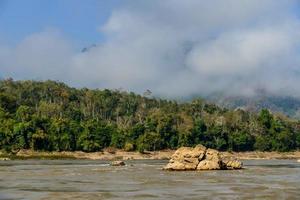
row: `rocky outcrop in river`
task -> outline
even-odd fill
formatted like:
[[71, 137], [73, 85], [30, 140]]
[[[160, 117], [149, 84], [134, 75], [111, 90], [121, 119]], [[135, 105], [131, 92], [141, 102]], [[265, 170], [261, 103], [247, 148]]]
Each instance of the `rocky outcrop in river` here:
[[169, 162], [163, 169], [168, 170], [174, 170], [178, 171], [183, 170], [216, 170], [237, 169], [241, 169], [243, 165], [242, 162], [236, 159], [224, 160], [222, 159], [219, 151], [213, 149], [207, 148], [202, 145], [198, 145], [194, 148], [190, 147], [182, 147], [177, 150], [172, 156]]

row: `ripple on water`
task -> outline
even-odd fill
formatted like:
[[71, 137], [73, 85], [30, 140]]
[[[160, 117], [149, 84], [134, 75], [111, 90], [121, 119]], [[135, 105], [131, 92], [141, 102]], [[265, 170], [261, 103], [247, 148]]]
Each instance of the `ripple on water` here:
[[23, 166], [21, 161], [9, 161], [10, 165], [0, 166], [0, 200], [5, 194], [6, 199], [16, 199], [20, 198], [29, 199], [83, 199], [87, 200], [92, 199], [111, 199], [115, 200], [122, 199], [190, 199], [231, 199], [297, 199], [300, 195], [300, 164], [293, 161], [278, 161], [274, 160], [250, 161], [244, 161], [246, 170], [232, 171], [208, 171], [202, 172], [188, 171], [178, 172], [162, 171], [161, 169], [166, 161], [127, 161], [127, 166], [123, 167], [110, 167], [107, 162], [91, 161], [38, 161], [34, 160], [33, 164], [26, 160]]

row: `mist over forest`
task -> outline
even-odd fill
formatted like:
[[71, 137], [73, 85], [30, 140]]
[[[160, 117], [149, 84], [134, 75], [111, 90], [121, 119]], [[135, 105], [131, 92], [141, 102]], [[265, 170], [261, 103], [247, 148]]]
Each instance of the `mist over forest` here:
[[[7, 37], [4, 29], [0, 35], [0, 62], [1, 78], [13, 77], [18, 80], [59, 80], [67, 83], [72, 86], [80, 87], [116, 89], [121, 88], [142, 94], [147, 88], [157, 96], [175, 99], [188, 97], [194, 95], [208, 96], [217, 93], [222, 93], [226, 96], [241, 96], [248, 97], [255, 96], [257, 92], [263, 90], [270, 94], [291, 96], [298, 98], [300, 94], [299, 86], [299, 60], [300, 22], [297, 10], [299, 2], [295, 0], [283, 1], [263, 0], [255, 0], [237, 1], [233, 0], [223, 1], [218, 0], [206, 1], [191, 0], [187, 1], [167, 0], [139, 1], [125, 0], [113, 8], [102, 23], [97, 26], [99, 41], [90, 40], [86, 38], [84, 43], [79, 43], [59, 27], [51, 26], [26, 34], [13, 43], [5, 42]], [[7, 0], [0, 4], [0, 12], [5, 16], [10, 4]], [[86, 47], [90, 50], [82, 52], [81, 50]], [[29, 20], [26, 14], [23, 20]], [[86, 31], [82, 27], [81, 32]]]

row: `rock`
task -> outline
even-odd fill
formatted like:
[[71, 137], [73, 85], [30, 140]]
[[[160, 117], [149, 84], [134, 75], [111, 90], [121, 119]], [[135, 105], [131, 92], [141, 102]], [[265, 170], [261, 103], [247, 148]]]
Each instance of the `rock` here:
[[125, 166], [126, 165], [124, 161], [113, 161], [109, 164], [112, 166]]
[[177, 150], [171, 157], [170, 161], [169, 162], [164, 168], [166, 170], [195, 170], [197, 167], [199, 163], [199, 159], [202, 159], [205, 155], [206, 149], [207, 148], [201, 145], [199, 145], [194, 148], [188, 147], [182, 147]]
[[221, 157], [221, 155], [219, 151], [212, 149], [208, 149], [202, 145], [198, 145], [194, 148], [188, 147], [182, 147], [177, 150], [171, 157], [169, 163], [162, 169], [167, 170], [173, 170], [177, 171], [184, 170], [215, 170], [236, 169], [241, 169], [242, 167], [242, 162], [236, 159], [232, 160], [223, 161]]
[[211, 149], [207, 149], [204, 159], [200, 161], [197, 167], [197, 170], [217, 170], [222, 169], [222, 161], [220, 155], [220, 154], [217, 150]]
[[5, 157], [4, 157], [2, 158], [0, 158], [0, 161], [8, 161], [12, 159]]
[[205, 156], [205, 160], [216, 161], [220, 161], [221, 159], [221, 157], [219, 151], [212, 149], [207, 149]]
[[242, 169], [243, 165], [243, 163], [241, 161], [237, 160], [230, 160], [226, 161], [223, 161], [227, 169]]
[[162, 169], [167, 170], [174, 170], [178, 171], [183, 170], [187, 170], [187, 168], [182, 162], [176, 161], [171, 161]]
[[221, 168], [221, 163], [219, 161], [213, 160], [204, 160], [200, 162], [197, 167], [197, 170], [220, 170]]

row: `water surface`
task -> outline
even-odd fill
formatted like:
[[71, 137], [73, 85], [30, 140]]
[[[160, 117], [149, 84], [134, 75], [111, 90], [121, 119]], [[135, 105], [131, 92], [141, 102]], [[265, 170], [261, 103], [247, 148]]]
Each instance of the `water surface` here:
[[152, 160], [128, 161], [126, 167], [111, 167], [104, 161], [72, 160], [25, 160], [20, 161], [0, 161], [0, 199], [26, 199], [30, 200], [43, 199], [83, 199], [87, 200], [104, 199], [118, 200], [123, 199], [131, 200], [164, 199], [185, 199], [189, 200], [196, 199], [300, 199], [300, 164], [293, 160], [253, 160], [243, 161], [246, 169], [234, 171], [207, 171], [195, 172], [191, 171], [179, 172], [162, 171], [161, 168], [167, 161]]

